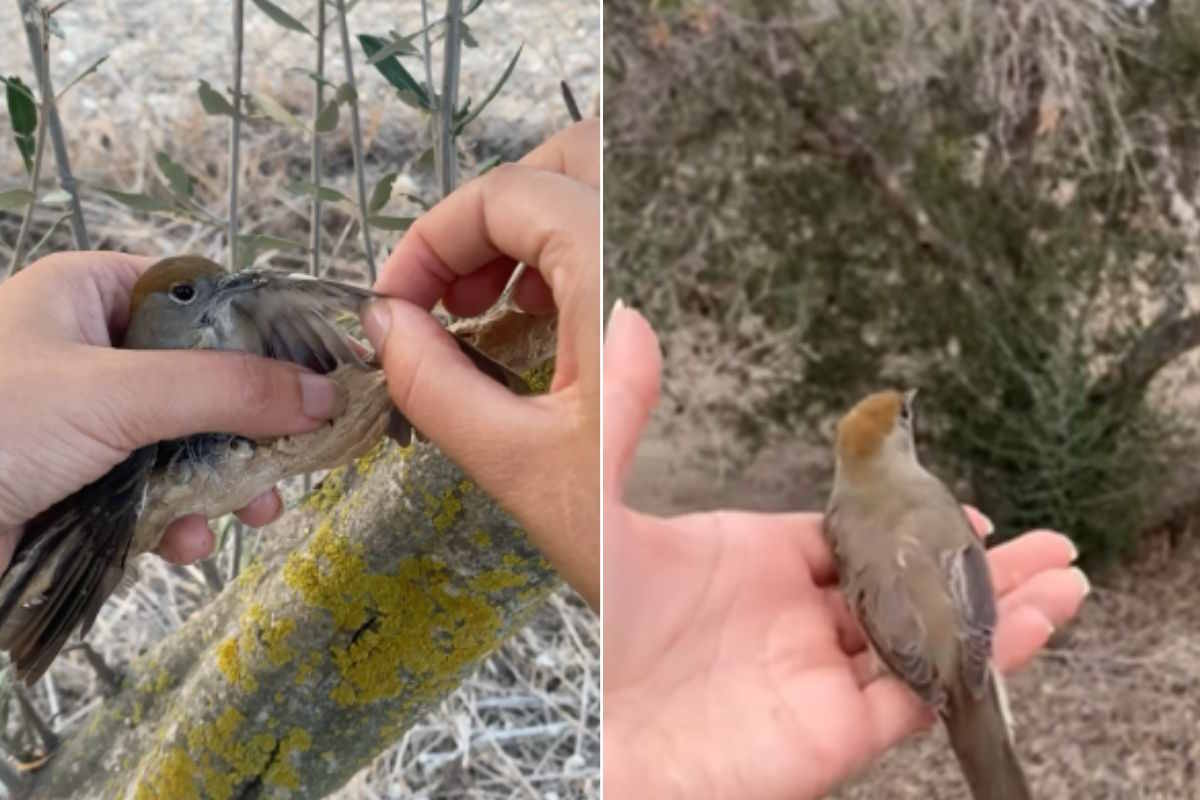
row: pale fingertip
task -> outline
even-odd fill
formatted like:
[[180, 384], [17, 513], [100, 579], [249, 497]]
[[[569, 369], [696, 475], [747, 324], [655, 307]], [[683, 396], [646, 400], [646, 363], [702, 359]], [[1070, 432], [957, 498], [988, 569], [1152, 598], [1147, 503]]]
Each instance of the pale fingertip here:
[[1091, 592], [1091, 584], [1086, 574], [1078, 567], [1072, 567], [1071, 571], [1078, 579], [1082, 587], [1082, 595], [1085, 599]]
[[392, 324], [392, 314], [390, 301], [386, 299], [379, 299], [369, 302], [362, 315], [363, 331], [377, 354], [382, 354], [383, 345]]
[[1064, 536], [1068, 544], [1070, 555], [1070, 562], [1073, 563], [1078, 559], [1079, 555], [1078, 547], [1076, 545], [1069, 537]]
[[178, 519], [171, 523], [155, 551], [159, 556], [172, 563], [183, 565], [189, 565], [210, 555], [215, 545], [216, 536], [208, 526], [207, 521], [202, 515], [192, 514]]

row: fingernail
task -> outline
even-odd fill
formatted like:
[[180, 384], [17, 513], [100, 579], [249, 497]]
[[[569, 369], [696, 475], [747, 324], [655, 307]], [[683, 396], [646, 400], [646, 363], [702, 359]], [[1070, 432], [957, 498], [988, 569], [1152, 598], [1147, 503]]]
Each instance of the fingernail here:
[[1079, 567], [1073, 567], [1072, 570], [1077, 576], [1083, 587], [1083, 596], [1086, 597], [1091, 591], [1091, 585], [1089, 580], [1085, 573]]
[[299, 378], [303, 414], [314, 419], [331, 419], [340, 415], [345, 409], [347, 402], [344, 390], [332, 380], [321, 375], [301, 372]]
[[634, 316], [628, 313], [631, 309], [619, 298], [614, 302], [610, 312], [607, 328], [605, 334], [606, 342], [630, 319]]
[[1067, 542], [1070, 548], [1070, 561], [1072, 563], [1078, 559], [1079, 553], [1078, 548], [1072, 540], [1068, 539], [1067, 538]]
[[370, 301], [363, 315], [363, 324], [364, 332], [378, 355], [391, 326], [392, 316], [389, 302], [384, 299]]
[[980, 512], [980, 515], [986, 526], [983, 534], [983, 538], [987, 538], [995, 532], [995, 525], [989, 516]]

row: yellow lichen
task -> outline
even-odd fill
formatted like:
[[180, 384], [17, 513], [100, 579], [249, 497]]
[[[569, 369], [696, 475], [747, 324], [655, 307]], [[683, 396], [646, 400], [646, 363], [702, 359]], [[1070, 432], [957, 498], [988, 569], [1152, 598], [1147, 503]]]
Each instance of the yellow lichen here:
[[279, 751], [274, 761], [264, 774], [264, 781], [269, 784], [275, 785], [297, 791], [300, 787], [300, 780], [291, 758], [293, 753], [304, 752], [310, 749], [312, 742], [310, 735], [303, 728], [293, 727], [282, 739], [279, 744]]
[[263, 563], [256, 559], [239, 574], [238, 579], [241, 584], [248, 587], [258, 583], [265, 573], [265, 567]]
[[234, 635], [222, 641], [217, 647], [217, 664], [218, 668], [230, 683], [247, 692], [254, 692], [257, 688], [257, 681], [246, 667], [241, 658], [239, 652], [238, 636]]
[[481, 549], [490, 547], [492, 543], [491, 537], [487, 532], [482, 529], [478, 529], [471, 535], [471, 539], [474, 544]]
[[[158, 762], [158, 771], [139, 781], [135, 795], [136, 800], [156, 800], [167, 797], [182, 800], [199, 800], [200, 795], [197, 787], [194, 766], [186, 751], [182, 748], [176, 747], [167, 751]], [[210, 792], [214, 798], [220, 796]]]
[[522, 378], [530, 388], [532, 394], [539, 394], [548, 392], [552, 382], [555, 370], [555, 362], [553, 358], [521, 374]]
[[473, 577], [468, 584], [476, 592], [490, 592], [505, 589], [525, 586], [528, 582], [528, 577], [518, 572], [501, 569], [496, 569], [483, 572]]

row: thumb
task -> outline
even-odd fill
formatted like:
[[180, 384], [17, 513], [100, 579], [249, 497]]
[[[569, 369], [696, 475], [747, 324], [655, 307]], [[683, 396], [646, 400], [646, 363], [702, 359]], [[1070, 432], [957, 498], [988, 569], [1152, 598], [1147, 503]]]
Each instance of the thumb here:
[[340, 414], [346, 403], [345, 391], [328, 377], [313, 374], [294, 364], [238, 352], [202, 351], [140, 351], [88, 347], [89, 354], [80, 371], [91, 369], [96, 385], [111, 389], [110, 411], [117, 417], [114, 427], [129, 440], [123, 443], [129, 450], [159, 440], [176, 438], [200, 432], [222, 431], [257, 439], [308, 432]]
[[495, 495], [498, 479], [509, 479], [521, 459], [513, 459], [514, 445], [528, 439], [527, 433], [538, 423], [536, 407], [520, 398], [478, 369], [433, 316], [418, 306], [392, 297], [374, 300], [363, 313], [363, 328], [383, 367], [391, 398], [415, 428]]
[[604, 350], [604, 455], [605, 487], [610, 496], [619, 496], [623, 491], [625, 477], [632, 463], [640, 437], [659, 398], [662, 363], [657, 338], [644, 316], [617, 300], [610, 315]]

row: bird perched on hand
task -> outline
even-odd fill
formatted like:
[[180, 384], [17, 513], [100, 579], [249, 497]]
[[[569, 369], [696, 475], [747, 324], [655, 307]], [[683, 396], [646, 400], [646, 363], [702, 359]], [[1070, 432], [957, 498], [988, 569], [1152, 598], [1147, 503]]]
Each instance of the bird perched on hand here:
[[838, 422], [836, 438], [836, 476], [825, 519], [825, 534], [834, 552], [842, 591], [879, 660], [939, 714], [975, 800], [1023, 800], [1032, 796], [1014, 749], [1002, 681], [990, 660], [997, 613], [986, 553], [963, 510], [947, 488], [917, 462], [913, 431], [913, 393], [886, 391], [867, 396]]
[[[347, 463], [373, 446], [385, 432], [405, 445], [411, 438], [411, 426], [390, 403], [383, 378], [362, 347], [336, 324], [341, 316], [355, 317], [375, 293], [351, 285], [272, 270], [249, 270], [233, 273], [200, 256], [177, 256], [158, 261], [139, 278], [132, 291], [129, 323], [122, 346], [127, 348], [232, 350], [293, 362], [333, 378], [348, 397], [347, 410], [327, 426], [307, 434], [257, 442], [228, 434], [208, 433], [141, 447], [102, 477], [29, 520], [0, 583], [0, 649], [7, 650], [19, 676], [31, 685], [44, 673], [76, 627], [86, 635], [105, 600], [116, 590], [131, 559], [156, 547], [170, 521], [191, 512], [213, 518], [239, 508], [283, 478]], [[517, 391], [527, 390], [521, 378], [458, 338], [460, 346], [483, 371]]]

